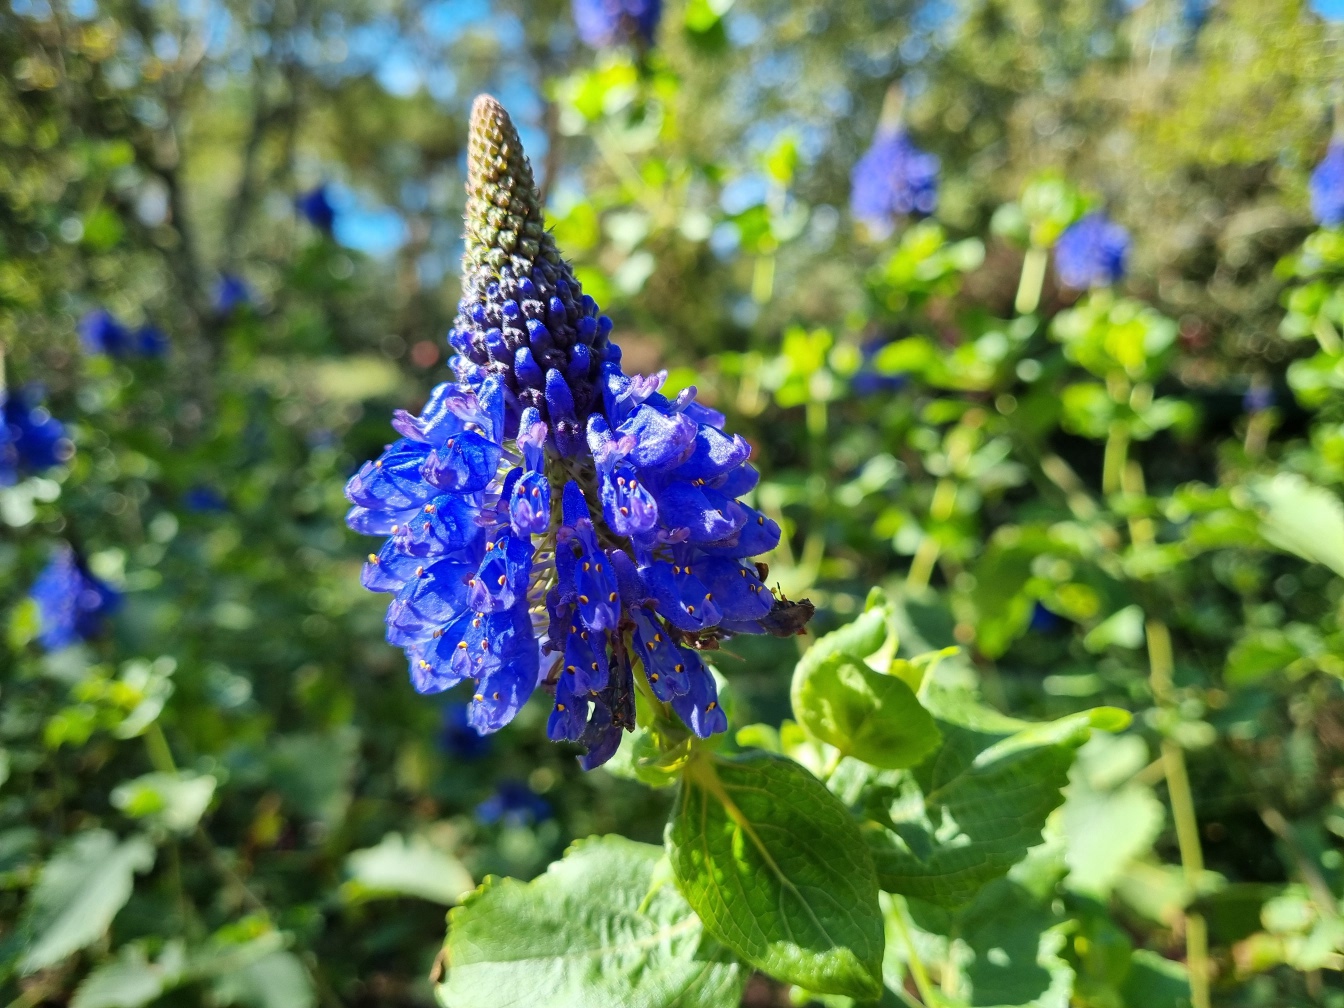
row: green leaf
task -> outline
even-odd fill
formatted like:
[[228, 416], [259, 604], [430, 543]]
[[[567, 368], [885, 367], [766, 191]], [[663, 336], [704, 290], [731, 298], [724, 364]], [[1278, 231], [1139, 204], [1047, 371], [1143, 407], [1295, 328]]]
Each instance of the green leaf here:
[[1253, 492], [1261, 509], [1261, 533], [1268, 542], [1280, 549], [1328, 567], [1338, 574], [1344, 575], [1344, 505], [1334, 493], [1311, 484], [1297, 474], [1281, 473], [1257, 484]]
[[1164, 825], [1165, 809], [1149, 787], [1128, 781], [1148, 760], [1147, 746], [1138, 735], [1112, 736], [1096, 735], [1080, 750], [1071, 774], [1060, 823], [1064, 839], [1064, 860], [1069, 869], [1068, 888], [1105, 900], [1130, 862], [1150, 849]]
[[30, 939], [20, 968], [26, 974], [52, 965], [100, 938], [132, 893], [134, 873], [148, 870], [154, 862], [154, 848], [143, 837], [133, 837], [120, 843], [110, 831], [97, 829], [79, 834], [47, 863], [27, 905], [25, 923]]
[[148, 1004], [179, 983], [183, 975], [185, 957], [181, 941], [172, 941], [165, 946], [157, 962], [151, 962], [140, 944], [124, 945], [116, 959], [101, 965], [87, 976], [75, 992], [69, 1008], [136, 1008]]
[[878, 651], [887, 640], [892, 613], [885, 596], [880, 589], [874, 588], [870, 593], [864, 612], [851, 622], [817, 639], [801, 657], [796, 668], [795, 677], [808, 674], [821, 664], [835, 655], [847, 655], [862, 659]]
[[352, 878], [342, 887], [342, 895], [350, 901], [386, 896], [411, 896], [450, 905], [458, 903], [463, 895], [475, 886], [470, 875], [458, 859], [432, 846], [425, 837], [413, 836], [407, 839], [390, 832], [377, 846], [352, 852], [347, 859], [346, 866]]
[[1007, 878], [990, 883], [959, 917], [958, 936], [972, 955], [965, 958], [957, 957], [958, 989], [970, 1006], [1010, 1006], [1025, 1008], [1068, 1008], [1073, 984], [1073, 971], [1060, 955], [1066, 940], [1060, 925], [1065, 922], [1049, 906], [1041, 904], [1029, 890]]
[[663, 851], [616, 835], [579, 841], [543, 875], [529, 883], [491, 877], [450, 914], [446, 951], [450, 969], [438, 995], [444, 1008], [485, 1008], [526, 1005], [530, 1008], [609, 1008], [613, 1005], [639, 1005], [648, 1008], [727, 1008], [738, 1005], [748, 973], [723, 949], [705, 936], [700, 922], [674, 887], [656, 878]]
[[1188, 971], [1182, 963], [1169, 960], [1152, 951], [1140, 949], [1133, 953], [1130, 968], [1121, 992], [1126, 1005], [1141, 1005], [1145, 1008], [1187, 1008], [1191, 1003], [1191, 996]]
[[1095, 727], [1115, 731], [1129, 723], [1126, 712], [1103, 707], [1044, 724], [1030, 724], [1002, 716], [960, 697], [933, 698], [945, 742], [939, 750], [890, 787], [891, 793], [868, 807], [873, 820], [867, 833], [883, 890], [954, 908], [969, 902], [984, 884], [1003, 875], [1040, 841], [1045, 818], [1060, 804], [1074, 753]]
[[1112, 646], [1134, 649], [1140, 648], [1144, 641], [1144, 631], [1143, 610], [1137, 605], [1129, 605], [1112, 614], [1088, 632], [1084, 639], [1084, 646], [1093, 653], [1099, 653]]
[[836, 747], [843, 753], [878, 767], [892, 769], [908, 767], [920, 762], [938, 743], [940, 736], [931, 714], [921, 706], [913, 690], [901, 679], [873, 671], [850, 656], [840, 654], [806, 668], [800, 663], [792, 682], [792, 705], [799, 722], [814, 736]]
[[316, 996], [307, 972], [302, 963], [292, 952], [276, 951], [236, 969], [220, 975], [213, 984], [211, 992], [216, 1003], [227, 1005], [241, 1005], [247, 1008], [311, 1008], [316, 1002]]
[[187, 833], [193, 831], [212, 799], [217, 782], [214, 776], [179, 771], [172, 773], [150, 773], [119, 785], [111, 794], [111, 804], [130, 816], [145, 819], [172, 832]]
[[668, 849], [677, 883], [709, 932], [749, 962], [778, 979], [815, 991], [870, 999], [879, 996], [884, 935], [874, 868], [858, 829], [847, 809], [814, 777], [793, 761], [771, 753], [755, 752], [730, 760], [702, 758], [691, 764], [678, 795], [668, 832]]

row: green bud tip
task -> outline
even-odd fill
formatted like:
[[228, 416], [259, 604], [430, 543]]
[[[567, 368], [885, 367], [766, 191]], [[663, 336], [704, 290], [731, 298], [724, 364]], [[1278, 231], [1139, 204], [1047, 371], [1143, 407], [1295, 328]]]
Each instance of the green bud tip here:
[[527, 276], [538, 258], [554, 263], [560, 261], [553, 239], [545, 229], [544, 216], [531, 165], [524, 152], [517, 131], [504, 107], [492, 96], [479, 95], [473, 103], [469, 127], [467, 193], [464, 272], [473, 273], [484, 268], [495, 275], [508, 264], [517, 276]]

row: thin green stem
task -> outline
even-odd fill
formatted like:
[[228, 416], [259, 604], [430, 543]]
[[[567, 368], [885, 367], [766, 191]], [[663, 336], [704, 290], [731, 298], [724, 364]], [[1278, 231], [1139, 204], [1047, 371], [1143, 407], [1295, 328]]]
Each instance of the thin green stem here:
[[773, 296], [776, 268], [776, 258], [774, 253], [768, 253], [757, 257], [753, 269], [753, 275], [751, 289], [752, 298], [758, 305], [763, 305], [769, 302]]
[[892, 916], [906, 950], [908, 964], [918, 990], [925, 1005], [936, 1005], [936, 996], [928, 975], [916, 949], [906, 918], [906, 910], [905, 901], [899, 897], [893, 897], [895, 912]]
[[156, 721], [151, 723], [144, 736], [145, 743], [149, 758], [156, 771], [162, 773], [177, 774], [177, 768], [166, 738], [159, 723]]
[[1103, 494], [1110, 495], [1121, 489], [1124, 471], [1126, 466], [1129, 443], [1129, 433], [1126, 425], [1117, 419], [1110, 426], [1104, 452], [1102, 484]]
[[1015, 308], [1019, 315], [1033, 314], [1039, 305], [1048, 261], [1048, 255], [1045, 249], [1033, 246], [1025, 254], [1015, 301]]
[[[1164, 737], [1161, 744], [1161, 757], [1167, 783], [1188, 900], [1194, 900], [1203, 876], [1204, 864], [1197, 817], [1183, 750], [1173, 739]], [[1144, 623], [1150, 668], [1149, 685], [1156, 705], [1166, 711], [1174, 708], [1176, 701], [1174, 686], [1174, 651], [1169, 627], [1163, 620], [1150, 615]], [[1201, 914], [1187, 911], [1185, 915], [1186, 954], [1193, 1008], [1210, 1008], [1208, 936], [1206, 922]], [[1146, 488], [1142, 466], [1132, 461], [1121, 469], [1122, 488], [1126, 494], [1144, 495]], [[1131, 539], [1136, 547], [1154, 546], [1156, 538], [1152, 520], [1143, 519], [1130, 522]]]
[[[1194, 899], [1203, 876], [1204, 866], [1197, 818], [1183, 750], [1174, 740], [1167, 738], [1162, 740], [1161, 751], [1188, 899]], [[1150, 666], [1150, 688], [1159, 707], [1170, 708], [1173, 704], [1174, 663], [1169, 629], [1163, 621], [1150, 618], [1146, 625]], [[1200, 914], [1187, 911], [1185, 918], [1187, 965], [1190, 978], [1193, 1008], [1210, 1008], [1208, 939], [1206, 922]]]
[[940, 543], [931, 535], [927, 533], [921, 541], [913, 558], [905, 583], [907, 593], [914, 595], [922, 593], [928, 586], [934, 566], [940, 552]]
[[1327, 354], [1335, 355], [1341, 352], [1341, 339], [1334, 326], [1323, 311], [1317, 314], [1313, 326], [1313, 332], [1322, 350]]

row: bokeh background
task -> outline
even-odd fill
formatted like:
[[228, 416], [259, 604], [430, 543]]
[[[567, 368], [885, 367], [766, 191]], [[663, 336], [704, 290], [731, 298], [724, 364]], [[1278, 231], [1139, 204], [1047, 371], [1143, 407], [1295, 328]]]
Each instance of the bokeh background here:
[[[611, 771], [580, 773], [570, 750], [545, 741], [545, 702], [486, 740], [464, 727], [460, 696], [416, 697], [357, 571], [369, 545], [344, 529], [344, 479], [389, 440], [392, 408], [416, 408], [448, 373], [445, 336], [457, 307], [467, 110], [477, 92], [498, 96], [518, 122], [560, 247], [615, 325], [629, 371], [669, 370], [669, 389], [693, 385], [754, 443], [760, 507], [785, 527], [770, 583], [817, 604], [819, 630], [849, 619], [876, 583], [905, 599], [907, 650], [959, 645], [962, 674], [1001, 710], [1043, 718], [1105, 701], [1140, 714], [1120, 748], [1096, 751], [1074, 787], [1072, 835], [1114, 841], [1078, 848], [1060, 885], [1073, 994], [1011, 1004], [1135, 1005], [1124, 971], [1138, 951], [1180, 961], [1183, 907], [1207, 898], [1219, 996], [1226, 1005], [1341, 1004], [1344, 718], [1337, 573], [1306, 546], [1276, 554], [1238, 529], [1253, 481], [1291, 469], [1334, 498], [1344, 479], [1344, 433], [1332, 356], [1307, 375], [1318, 317], [1339, 323], [1337, 247], [1293, 258], [1317, 230], [1307, 193], [1344, 92], [1344, 7], [1333, 0], [668, 0], [652, 44], [590, 46], [580, 39], [568, 0], [11, 0], [0, 12], [0, 321], [9, 427], [49, 432], [51, 458], [14, 473], [0, 501], [0, 997], [15, 1005], [428, 1006], [445, 905], [488, 872], [531, 878], [576, 838], [608, 831], [659, 843], [670, 797]], [[1022, 263], [1091, 206], [1129, 230], [1125, 319], [1070, 315], [1077, 327], [1143, 325], [1155, 335], [1139, 371], [1158, 412], [1131, 401], [1147, 486], [1104, 488], [1108, 406], [1085, 389], [1050, 320], [1088, 305], [1048, 267], [1038, 305], [1021, 302]], [[868, 227], [850, 212], [851, 169], [870, 145], [893, 83], [910, 137], [939, 158], [937, 211]], [[788, 717], [788, 675], [805, 639], [732, 642], [718, 666], [733, 685], [734, 726]], [[1180, 889], [1178, 845], [1151, 762], [1163, 737], [1189, 751], [1210, 881], [1198, 894]], [[117, 599], [66, 637], [52, 636], [43, 601], [69, 588], [76, 560]], [[1176, 697], [1153, 695], [1139, 607], [1163, 612], [1176, 638]], [[1113, 542], [1061, 533], [1061, 521], [1129, 528], [1156, 521], [1161, 556], [1145, 567]], [[1182, 1003], [1181, 977], [1160, 973], [1143, 1007]], [[788, 1004], [788, 992], [759, 981], [749, 1004]], [[33, 585], [62, 556], [69, 569], [44, 593]], [[1309, 513], [1306, 538], [1332, 525]]]

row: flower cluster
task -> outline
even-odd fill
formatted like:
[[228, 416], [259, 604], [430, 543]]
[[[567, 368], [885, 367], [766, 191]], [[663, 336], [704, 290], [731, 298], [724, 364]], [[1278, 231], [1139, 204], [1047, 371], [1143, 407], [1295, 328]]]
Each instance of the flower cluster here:
[[879, 128], [872, 145], [854, 166], [851, 175], [851, 208], [855, 217], [880, 233], [889, 230], [899, 218], [915, 214], [931, 214], [937, 206], [939, 158], [918, 148], [904, 128]]
[[301, 194], [295, 198], [295, 207], [311, 224], [326, 234], [331, 234], [335, 219], [335, 210], [330, 201], [327, 185], [322, 184], [307, 192]]
[[34, 389], [7, 394], [0, 388], [0, 486], [13, 486], [22, 475], [40, 473], [67, 460], [73, 455], [74, 447], [63, 424], [53, 416], [42, 403], [42, 395]]
[[584, 43], [596, 49], [602, 49], [632, 43], [651, 45], [661, 14], [661, 0], [573, 0], [573, 15], [578, 34]]
[[155, 326], [148, 324], [133, 330], [127, 327], [106, 310], [100, 308], [89, 312], [79, 322], [78, 329], [83, 349], [90, 354], [118, 358], [139, 357], [154, 358], [165, 356], [168, 348], [168, 341], [162, 331]]
[[506, 112], [493, 98], [480, 97], [473, 108], [470, 131], [463, 295], [450, 337], [458, 381], [437, 386], [419, 417], [399, 410], [392, 423], [400, 438], [350, 478], [348, 524], [358, 532], [390, 536], [363, 568], [366, 587], [396, 594], [387, 611], [387, 640], [405, 649], [416, 689], [437, 692], [467, 679], [476, 682], [467, 719], [482, 734], [509, 722], [540, 682], [555, 693], [547, 734], [586, 746], [585, 768], [609, 759], [634, 716], [635, 675], [649, 697], [669, 704], [696, 736], [725, 730], [715, 682], [699, 651], [731, 633], [768, 631], [775, 600], [747, 559], [774, 548], [781, 534], [775, 523], [739, 500], [757, 481], [746, 440], [722, 432], [723, 417], [696, 402], [693, 387], [671, 400], [658, 392], [663, 376], [627, 377], [607, 319], [583, 291], [546, 230], [529, 164]]
[[116, 607], [120, 599], [115, 590], [90, 574], [72, 548], [65, 544], [60, 544], [30, 590], [30, 597], [36, 604], [39, 617], [38, 641], [47, 651], [55, 651], [92, 637], [99, 631], [106, 615]]
[[1311, 207], [1314, 217], [1322, 227], [1337, 227], [1344, 222], [1344, 140], [1336, 139], [1331, 142], [1323, 159], [1311, 173], [1309, 181], [1309, 191]]
[[1126, 229], [1108, 218], [1104, 213], [1097, 211], [1085, 215], [1069, 226], [1060, 236], [1054, 248], [1055, 264], [1061, 281], [1065, 286], [1078, 290], [1109, 286], [1123, 278], [1126, 272], [1131, 239]]

